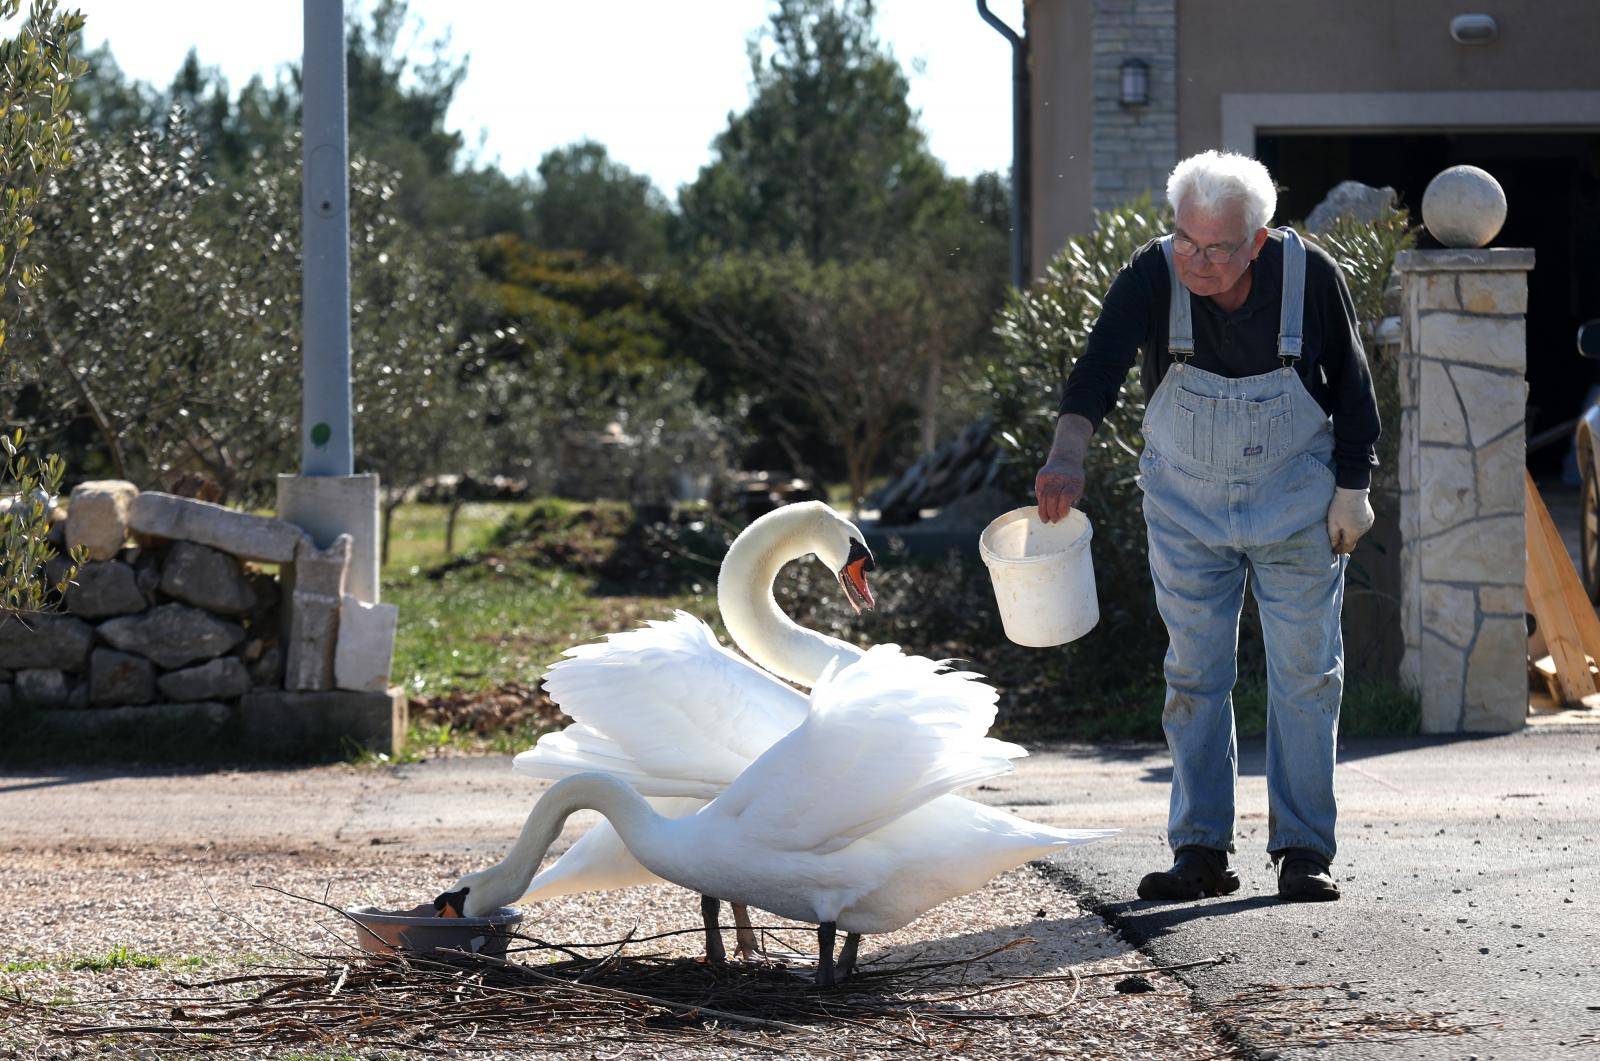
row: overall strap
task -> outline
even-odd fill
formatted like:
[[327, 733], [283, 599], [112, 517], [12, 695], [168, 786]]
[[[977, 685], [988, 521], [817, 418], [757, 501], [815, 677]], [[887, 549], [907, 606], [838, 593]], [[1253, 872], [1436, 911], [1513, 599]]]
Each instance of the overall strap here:
[[1174, 262], [1172, 248], [1172, 236], [1168, 235], [1160, 241], [1163, 254], [1167, 265], [1171, 287], [1171, 297], [1169, 311], [1169, 323], [1168, 352], [1175, 363], [1183, 364], [1193, 357], [1195, 351], [1189, 292], [1179, 279]]
[[1306, 257], [1307, 253], [1303, 241], [1292, 228], [1286, 226], [1280, 230], [1283, 234], [1283, 273], [1280, 323], [1278, 342], [1278, 355], [1285, 367], [1290, 367], [1302, 357]]

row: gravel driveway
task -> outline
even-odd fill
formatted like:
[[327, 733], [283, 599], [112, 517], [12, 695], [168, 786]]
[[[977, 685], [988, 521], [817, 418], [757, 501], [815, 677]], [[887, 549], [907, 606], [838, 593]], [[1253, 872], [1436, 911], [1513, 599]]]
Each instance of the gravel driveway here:
[[[330, 953], [350, 934], [334, 915], [312, 904], [252, 886], [262, 884], [344, 905], [407, 906], [431, 896], [461, 873], [498, 859], [543, 786], [512, 775], [506, 759], [451, 758], [397, 767], [333, 766], [299, 770], [152, 772], [82, 769], [0, 775], [0, 821], [6, 822], [0, 884], [10, 910], [0, 929], [0, 987], [5, 995], [70, 1005], [77, 1021], [99, 1013], [105, 1025], [125, 1024], [126, 1000], [176, 991], [174, 984], [302, 963], [295, 952]], [[1185, 984], [1162, 972], [1144, 973], [1153, 991], [1121, 993], [1116, 986], [1150, 960], [1114, 936], [1041, 869], [1030, 865], [999, 878], [979, 893], [946, 904], [903, 931], [864, 940], [864, 962], [968, 958], [1024, 937], [1033, 941], [931, 981], [892, 987], [897, 1005], [963, 996], [954, 1006], [979, 1008], [998, 1017], [956, 1024], [930, 1039], [940, 1050], [985, 1057], [1218, 1057], [1238, 1054], [1221, 1025], [1194, 1005]], [[695, 927], [698, 904], [674, 888], [640, 888], [542, 903], [528, 912], [542, 938], [596, 942]], [[150, 1049], [164, 1038], [105, 1034], [70, 1041], [53, 1036], [17, 1004], [0, 1001], [0, 1052], [8, 1056], [113, 1055]], [[803, 1037], [770, 1036], [761, 1049], [804, 1056], [875, 1056], [892, 1052], [865, 1027], [841, 1022]], [[695, 1025], [664, 1046], [636, 1047], [633, 1056], [748, 1057], [752, 1043]], [[552, 1033], [528, 1036], [523, 1055], [622, 1056], [629, 1046]], [[623, 949], [627, 953], [694, 953], [693, 934]], [[1025, 803], [1031, 762], [988, 799]], [[1059, 806], [1020, 806], [1037, 819], [1069, 825], [1070, 809]], [[321, 1051], [370, 1053], [358, 1039], [320, 1043]], [[808, 937], [795, 932], [771, 937], [802, 951]], [[441, 1051], [471, 1053], [474, 1044], [439, 1040]], [[588, 821], [579, 815], [557, 847], [563, 849]]]

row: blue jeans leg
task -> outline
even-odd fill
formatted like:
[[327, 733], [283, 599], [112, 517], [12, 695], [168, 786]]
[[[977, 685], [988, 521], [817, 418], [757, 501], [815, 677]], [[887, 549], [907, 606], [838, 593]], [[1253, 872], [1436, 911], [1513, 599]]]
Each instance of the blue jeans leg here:
[[1150, 564], [1158, 608], [1170, 637], [1165, 661], [1166, 693], [1162, 724], [1174, 763], [1167, 839], [1173, 849], [1192, 844], [1232, 851], [1237, 759], [1232, 693], [1236, 679], [1239, 622], [1247, 576], [1244, 553], [1228, 546], [1212, 547], [1196, 538], [1148, 499], [1145, 506]]
[[1268, 697], [1266, 760], [1269, 806], [1268, 851], [1309, 847], [1331, 860], [1335, 854], [1336, 811], [1334, 785], [1337, 729], [1344, 675], [1340, 618], [1347, 558], [1332, 554], [1324, 521], [1319, 520], [1282, 542], [1249, 550], [1267, 657]]

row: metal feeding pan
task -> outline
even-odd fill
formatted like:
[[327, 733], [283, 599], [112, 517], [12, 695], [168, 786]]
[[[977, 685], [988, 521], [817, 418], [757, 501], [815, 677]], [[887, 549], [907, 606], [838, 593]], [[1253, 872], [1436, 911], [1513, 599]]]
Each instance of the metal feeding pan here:
[[522, 918], [521, 912], [504, 906], [488, 917], [442, 917], [421, 913], [433, 910], [431, 903], [408, 911], [384, 911], [371, 906], [345, 910], [346, 914], [360, 926], [357, 931], [363, 949], [371, 954], [386, 955], [399, 950], [411, 955], [432, 956], [439, 950], [459, 950], [499, 958], [504, 957], [510, 941], [510, 934]]

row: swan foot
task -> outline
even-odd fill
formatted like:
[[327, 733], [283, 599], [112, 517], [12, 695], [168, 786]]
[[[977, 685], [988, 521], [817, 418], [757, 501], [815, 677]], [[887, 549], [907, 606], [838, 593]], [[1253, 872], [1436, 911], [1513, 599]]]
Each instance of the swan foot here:
[[852, 976], [856, 970], [859, 944], [861, 937], [860, 933], [851, 932], [846, 934], [845, 942], [839, 954], [838, 967], [839, 977], [843, 979]]
[[820, 988], [831, 988], [836, 986], [834, 951], [836, 932], [836, 922], [822, 922], [818, 929], [819, 952], [816, 985]]
[[747, 905], [740, 903], [731, 903], [736, 929], [736, 946], [734, 952], [736, 958], [741, 961], [751, 962], [771, 960], [761, 947], [751, 923]]
[[712, 965], [724, 965], [726, 960], [725, 950], [720, 934], [719, 914], [720, 910], [720, 900], [709, 896], [701, 896], [701, 909], [705, 930], [705, 962]]

